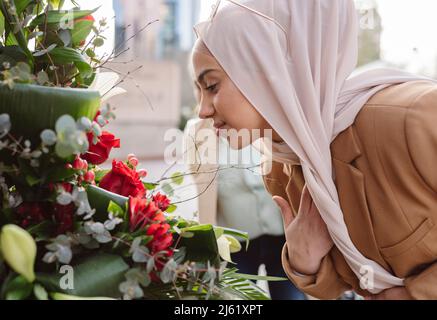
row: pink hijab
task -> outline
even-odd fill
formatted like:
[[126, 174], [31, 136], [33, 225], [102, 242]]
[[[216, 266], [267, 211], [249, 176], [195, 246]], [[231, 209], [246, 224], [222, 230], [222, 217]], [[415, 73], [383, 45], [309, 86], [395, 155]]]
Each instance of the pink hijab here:
[[335, 244], [342, 253], [351, 268], [361, 281], [364, 270], [372, 270], [373, 283], [364, 287], [373, 294], [392, 287], [403, 285], [403, 279], [397, 278], [375, 262], [366, 258], [354, 245], [347, 230], [333, 178], [330, 145], [337, 135], [354, 123], [355, 118], [365, 103], [377, 92], [391, 85], [416, 80], [435, 80], [392, 69], [379, 69], [366, 72], [352, 78], [350, 76], [356, 66], [358, 54], [358, 17], [353, 0], [240, 0], [225, 0], [222, 6], [217, 5], [210, 19], [195, 26], [196, 35], [200, 38], [243, 94], [284, 140], [286, 144], [278, 147], [281, 151], [277, 158], [294, 154], [300, 159], [306, 183], [314, 202], [317, 206]]

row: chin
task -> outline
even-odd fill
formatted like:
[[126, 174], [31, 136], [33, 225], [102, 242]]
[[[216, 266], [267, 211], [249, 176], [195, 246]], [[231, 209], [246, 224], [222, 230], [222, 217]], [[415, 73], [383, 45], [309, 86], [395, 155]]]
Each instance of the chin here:
[[245, 139], [241, 139], [241, 137], [237, 139], [232, 139], [229, 137], [228, 136], [227, 140], [231, 149], [236, 150], [241, 150], [251, 145], [252, 142], [249, 140]]

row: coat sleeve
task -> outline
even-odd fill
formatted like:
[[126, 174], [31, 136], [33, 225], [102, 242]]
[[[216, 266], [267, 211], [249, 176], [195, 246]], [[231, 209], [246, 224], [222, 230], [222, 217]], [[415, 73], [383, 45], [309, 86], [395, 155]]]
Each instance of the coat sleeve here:
[[404, 282], [407, 290], [412, 297], [417, 300], [437, 300], [437, 262], [436, 262], [420, 273], [416, 275], [406, 278]]
[[433, 85], [421, 95], [416, 100], [408, 110], [405, 121], [405, 131], [409, 154], [416, 169], [423, 180], [432, 191], [437, 192], [437, 168], [436, 164], [437, 154], [437, 131], [436, 127], [437, 123], [437, 85]]
[[[282, 251], [282, 255], [281, 259], [284, 270], [291, 282], [303, 292], [313, 297], [320, 299], [336, 299], [346, 291], [351, 289], [350, 285], [343, 281], [336, 270], [331, 254], [334, 249], [323, 259], [319, 270], [316, 274], [307, 276], [298, 274], [292, 269], [288, 255], [287, 244], [285, 243]], [[267, 190], [273, 196], [280, 196], [288, 200], [291, 205], [294, 216], [296, 216], [299, 208], [300, 196], [305, 183], [300, 166], [295, 166], [288, 170], [290, 176], [287, 176], [284, 172], [282, 164], [273, 162], [272, 169], [269, 175], [264, 176], [264, 182]]]
[[[437, 196], [437, 168], [436, 164], [437, 156], [437, 85], [433, 85], [420, 96], [416, 100], [409, 110], [406, 116], [406, 137], [408, 145], [408, 150], [412, 161], [417, 171], [429, 190]], [[405, 283], [406, 288], [413, 298], [422, 300], [427, 299], [437, 299], [437, 254], [436, 255], [434, 262], [420, 273], [406, 278]], [[437, 243], [429, 243], [430, 248], [433, 252], [437, 253]], [[434, 222], [437, 222], [437, 210], [433, 210], [431, 218]], [[437, 228], [430, 231], [435, 233]]]
[[335, 299], [341, 296], [346, 291], [351, 290], [351, 286], [342, 280], [335, 268], [331, 255], [329, 254], [323, 258], [319, 271], [313, 275], [302, 275], [295, 272], [290, 265], [289, 258], [287, 252], [287, 244], [284, 244], [282, 252], [282, 263], [284, 270], [291, 282], [292, 282], [303, 292], [313, 297], [320, 299]]

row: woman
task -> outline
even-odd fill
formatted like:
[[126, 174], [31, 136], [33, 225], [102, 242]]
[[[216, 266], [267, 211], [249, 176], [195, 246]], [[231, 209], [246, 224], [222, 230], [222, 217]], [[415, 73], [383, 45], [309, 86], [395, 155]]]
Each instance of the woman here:
[[437, 231], [435, 225], [437, 218], [437, 170], [433, 164], [437, 147], [437, 132], [434, 128], [437, 118], [437, 81], [390, 69], [377, 69], [350, 78], [357, 61], [358, 18], [352, 0], [251, 0], [240, 3], [228, 0], [227, 5], [215, 11], [210, 20], [194, 27], [199, 38], [194, 49], [193, 62], [198, 84], [201, 89], [200, 117], [214, 119], [215, 126], [222, 129], [272, 129], [274, 167], [265, 180], [266, 187], [280, 207], [284, 218], [286, 241], [282, 256], [283, 266], [290, 280], [306, 293], [319, 298], [334, 298], [351, 288], [370, 299], [437, 299]]

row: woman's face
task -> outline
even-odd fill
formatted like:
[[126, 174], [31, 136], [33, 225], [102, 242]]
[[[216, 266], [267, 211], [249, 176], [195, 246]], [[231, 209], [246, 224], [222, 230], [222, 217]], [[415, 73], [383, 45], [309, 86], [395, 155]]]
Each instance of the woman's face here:
[[[198, 116], [202, 119], [214, 119], [214, 127], [222, 133], [228, 132], [228, 140], [233, 140], [229, 136], [234, 130], [228, 131], [234, 129], [238, 132], [248, 132], [249, 139], [238, 138], [238, 145], [231, 143], [232, 147], [238, 149], [243, 148], [252, 143], [259, 138], [264, 136], [263, 131], [272, 128], [267, 122], [248, 101], [224, 71], [217, 61], [208, 50], [202, 42], [198, 40], [193, 50], [193, 55], [194, 81], [196, 88], [196, 93], [200, 108]], [[253, 134], [252, 129], [261, 129], [260, 136]], [[273, 139], [279, 139], [275, 133], [273, 133]]]

